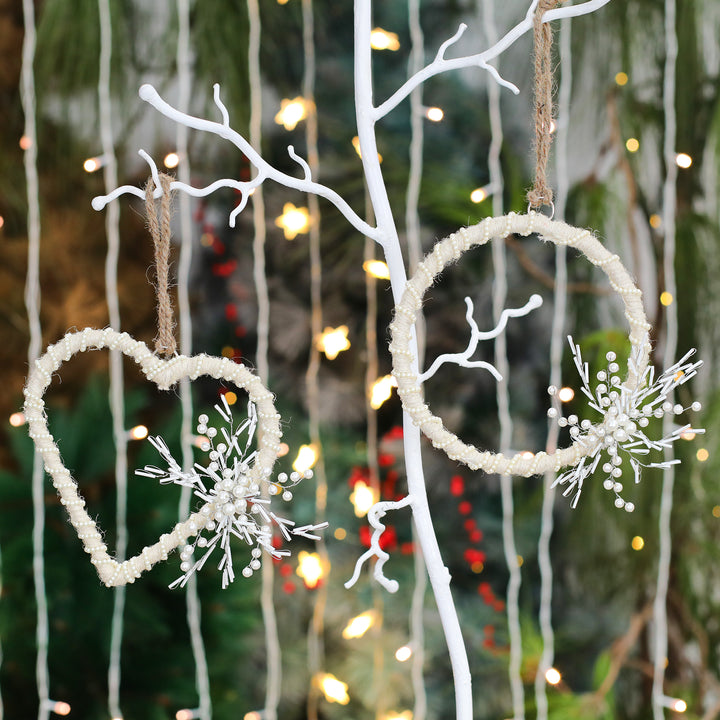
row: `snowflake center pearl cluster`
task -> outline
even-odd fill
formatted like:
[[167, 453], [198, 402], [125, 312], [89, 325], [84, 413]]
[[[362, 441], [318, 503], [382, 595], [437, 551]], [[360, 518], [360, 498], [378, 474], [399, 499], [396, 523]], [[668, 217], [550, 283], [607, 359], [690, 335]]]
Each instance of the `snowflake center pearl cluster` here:
[[[600, 464], [604, 475], [603, 488], [615, 494], [614, 506], [632, 513], [635, 505], [621, 496], [624, 486], [621, 481], [627, 460], [632, 470], [635, 483], [639, 483], [641, 468], [666, 468], [681, 461], [672, 460], [656, 463], [643, 463], [637, 457], [647, 455], [652, 449], [657, 451], [668, 448], [686, 432], [701, 433], [702, 429], [692, 429], [690, 425], [675, 427], [661, 440], [650, 440], [645, 431], [652, 418], [661, 418], [668, 414], [679, 415], [690, 409], [697, 413], [701, 408], [700, 402], [693, 402], [688, 409], [669, 400], [673, 390], [694, 376], [701, 362], [686, 362], [695, 350], [689, 352], [678, 362], [654, 380], [654, 369], [649, 366], [636, 390], [629, 390], [618, 373], [620, 369], [615, 351], [606, 353], [607, 367], [595, 374], [597, 382], [593, 392], [590, 386], [588, 364], [583, 362], [579, 347], [568, 337], [575, 363], [582, 380], [582, 392], [590, 400], [589, 405], [603, 416], [603, 421], [595, 426], [589, 419], [579, 420], [575, 414], [564, 417], [554, 406], [546, 413], [562, 428], [568, 427], [572, 439], [590, 450], [577, 465], [556, 478], [552, 486], [567, 485], [563, 495], [574, 493], [572, 508], [577, 505], [585, 479], [594, 473]], [[637, 372], [637, 352], [632, 353], [629, 363], [630, 370]], [[548, 391], [554, 398], [558, 393], [556, 386], [549, 386]]]
[[[230, 542], [233, 535], [252, 547], [250, 562], [242, 569], [242, 576], [249, 577], [261, 567], [261, 556], [263, 548], [275, 559], [291, 554], [274, 546], [272, 524], [277, 525], [286, 541], [293, 535], [319, 540], [313, 531], [326, 527], [327, 523], [297, 527], [293, 521], [281, 517], [271, 510], [269, 496], [280, 494], [284, 501], [293, 500], [292, 488], [302, 481], [313, 477], [312, 470], [278, 474], [276, 483], [264, 477], [259, 482], [250, 471], [258, 452], [249, 452], [257, 424], [257, 414], [253, 402], [248, 403], [248, 418], [234, 429], [232, 412], [223, 395], [222, 406], [214, 407], [227, 425], [220, 428], [221, 441], [216, 443], [218, 428], [209, 425], [209, 417], [203, 413], [198, 419], [197, 432], [204, 437], [200, 449], [208, 454], [209, 463], [205, 466], [197, 463], [188, 471], [183, 471], [160, 436], [148, 439], [167, 463], [167, 471], [149, 465], [135, 474], [156, 479], [162, 484], [172, 483], [191, 488], [203, 504], [200, 514], [204, 520], [190, 529], [198, 532], [194, 541], [185, 545], [180, 552], [182, 576], [169, 587], [183, 586], [194, 572], [200, 570], [218, 544], [223, 552], [217, 568], [222, 571], [223, 589], [235, 579]], [[195, 561], [194, 555], [198, 549], [204, 553]], [[239, 440], [242, 435], [247, 436], [243, 446]], [[260, 483], [265, 483], [265, 493]]]

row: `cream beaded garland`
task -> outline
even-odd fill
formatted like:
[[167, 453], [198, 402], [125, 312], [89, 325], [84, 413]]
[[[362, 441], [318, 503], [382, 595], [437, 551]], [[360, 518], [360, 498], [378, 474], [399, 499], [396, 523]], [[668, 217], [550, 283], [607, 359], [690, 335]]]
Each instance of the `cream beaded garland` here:
[[228, 359], [202, 355], [188, 357], [180, 355], [164, 360], [153, 354], [145, 344], [110, 328], [101, 330], [87, 328], [79, 332], [70, 333], [53, 345], [34, 364], [25, 387], [25, 413], [30, 434], [74, 527], [103, 583], [109, 587], [130, 583], [160, 560], [165, 560], [170, 552], [197, 534], [207, 525], [210, 514], [204, 506], [184, 521], [177, 524], [169, 534], [162, 535], [156, 543], [143, 549], [138, 555], [120, 564], [110, 556], [97, 523], [92, 520], [85, 509], [85, 502], [79, 493], [77, 483], [63, 463], [56, 443], [48, 428], [43, 397], [51, 382], [52, 376], [64, 363], [80, 352], [110, 348], [117, 349], [137, 363], [145, 376], [162, 390], [168, 390], [182, 378], [195, 379], [205, 375], [231, 383], [247, 392], [250, 400], [257, 408], [257, 455], [247, 475], [258, 483], [268, 480], [280, 449], [280, 417], [275, 409], [272, 395], [249, 369]]
[[650, 354], [648, 335], [650, 328], [643, 309], [641, 293], [617, 256], [609, 252], [588, 230], [576, 228], [534, 212], [521, 215], [511, 213], [505, 216], [486, 219], [474, 226], [462, 229], [437, 243], [419, 266], [415, 274], [407, 283], [405, 292], [396, 308], [392, 324], [390, 349], [393, 359], [393, 373], [398, 383], [398, 392], [404, 408], [436, 448], [442, 449], [452, 459], [462, 462], [473, 470], [482, 469], [489, 473], [529, 476], [578, 464], [582, 458], [596, 451], [599, 442], [575, 442], [569, 447], [550, 453], [540, 452], [530, 457], [521, 452], [509, 458], [501, 453], [480, 450], [465, 443], [444, 427], [441, 419], [434, 415], [425, 402], [413, 354], [409, 351], [412, 328], [419, 316], [424, 296], [436, 278], [448, 264], [456, 261], [470, 248], [488, 243], [492, 238], [503, 238], [511, 234], [526, 236], [536, 233], [546, 241], [575, 248], [608, 276], [612, 288], [622, 299], [630, 329], [629, 339], [633, 348], [634, 363], [629, 364], [624, 386], [632, 393], [637, 390], [644, 378]]

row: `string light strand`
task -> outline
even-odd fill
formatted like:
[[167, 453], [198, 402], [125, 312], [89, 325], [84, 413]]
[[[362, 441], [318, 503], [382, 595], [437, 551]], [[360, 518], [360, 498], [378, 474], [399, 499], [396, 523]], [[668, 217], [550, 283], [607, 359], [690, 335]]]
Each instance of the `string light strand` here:
[[[302, 0], [303, 45], [304, 63], [302, 92], [307, 111], [305, 130], [308, 165], [313, 176], [317, 177], [319, 172], [318, 129], [315, 102], [315, 81], [316, 71], [313, 4], [312, 0]], [[325, 515], [327, 496], [327, 480], [320, 431], [320, 393], [319, 378], [321, 351], [316, 342], [311, 342], [307, 369], [305, 378], [310, 442], [317, 450], [317, 461], [314, 467], [316, 483], [315, 498], [315, 512], [316, 522], [320, 522]], [[322, 298], [322, 260], [320, 248], [320, 212], [318, 198], [312, 193], [308, 193], [307, 199], [310, 222], [308, 230], [310, 270], [311, 338], [319, 338], [322, 334], [323, 317]], [[324, 646], [323, 639], [328, 588], [327, 583], [321, 583], [314, 593], [312, 617], [308, 629], [308, 663], [311, 679], [316, 677], [324, 668]], [[317, 717], [320, 686], [311, 680], [307, 703], [308, 716], [311, 720]], [[315, 543], [321, 566], [325, 568], [329, 567], [329, 559], [325, 539], [321, 536]]]
[[[675, 100], [678, 41], [676, 30], [676, 0], [665, 0], [665, 40], [666, 52], [663, 87], [663, 103], [665, 123], [663, 150], [666, 172], [663, 188], [663, 219], [664, 241], [663, 274], [665, 290], [677, 297], [674, 267], [675, 255], [676, 199], [677, 166], [675, 162], [676, 122]], [[653, 607], [653, 626], [654, 630], [652, 707], [654, 720], [662, 720], [664, 716], [664, 683], [668, 644], [667, 601], [671, 555], [671, 521], [675, 472], [672, 464], [664, 468], [659, 517], [659, 549], [656, 591]], [[666, 329], [664, 362], [674, 358], [677, 348], [678, 323], [676, 302], [665, 309]], [[673, 423], [672, 416], [666, 414], [663, 418], [663, 435], [672, 431]], [[672, 461], [674, 457], [673, 448], [668, 446], [665, 450], [665, 461]]]
[[[422, 257], [422, 248], [420, 232], [420, 221], [418, 208], [423, 168], [424, 126], [422, 85], [418, 85], [410, 94], [411, 120], [410, 161], [406, 206], [406, 231], [408, 247], [408, 260], [410, 272], [414, 272]], [[427, 712], [427, 695], [423, 670], [425, 657], [424, 608], [427, 585], [427, 572], [420, 542], [417, 536], [417, 527], [412, 523], [413, 541], [414, 586], [411, 600], [410, 615], [410, 641], [413, 649], [411, 671], [414, 700], [413, 713], [414, 720], [425, 720]], [[420, 20], [420, 0], [408, 0], [408, 14], [411, 49], [408, 74], [410, 78], [422, 69], [424, 60], [424, 36]], [[424, 318], [420, 318], [415, 325], [417, 340], [419, 364], [424, 366], [425, 346], [425, 331]]]
[[[540, 593], [539, 622], [543, 648], [535, 679], [535, 695], [537, 711], [537, 720], [548, 720], [547, 680], [546, 674], [554, 665], [554, 633], [552, 623], [553, 572], [550, 551], [550, 542], [554, 526], [553, 510], [556, 492], [553, 485], [557, 474], [551, 471], [544, 474], [544, 492], [541, 513], [541, 524], [538, 545], [538, 562], [540, 573]], [[558, 101], [557, 115], [556, 160], [557, 192], [555, 202], [555, 213], [559, 220], [564, 220], [569, 187], [568, 160], [568, 147], [570, 100], [572, 85], [571, 20], [565, 18], [561, 21], [560, 48], [561, 78]], [[555, 282], [550, 354], [550, 385], [562, 388], [562, 354], [565, 340], [564, 327], [567, 303], [567, 247], [558, 244], [555, 249]], [[560, 427], [549, 418], [546, 452], [551, 453], [557, 450]]]
[[[506, 593], [506, 604], [508, 628], [510, 641], [510, 654], [508, 668], [514, 720], [524, 720], [524, 689], [520, 673], [522, 660], [522, 642], [519, 612], [519, 591], [522, 580], [514, 534], [514, 506], [511, 475], [502, 474], [500, 478], [502, 510], [502, 532], [504, 553], [509, 573], [509, 580]], [[492, 200], [494, 216], [503, 215], [503, 195], [504, 179], [500, 162], [503, 133], [500, 103], [500, 87], [491, 81], [488, 85], [489, 112], [491, 129], [491, 141], [488, 158], [490, 182], [494, 189]], [[494, 347], [494, 364], [501, 376], [497, 383], [496, 390], [500, 436], [499, 440], [500, 452], [508, 452], [512, 442], [513, 425], [509, 409], [509, 368], [506, 337], [503, 331], [496, 337]], [[505, 243], [504, 238], [493, 238], [491, 248], [494, 272], [494, 280], [492, 301], [494, 321], [499, 323], [507, 298], [507, 268]], [[492, 0], [483, 0], [482, 9], [487, 41], [491, 44], [498, 42]]]
[[[33, 66], [36, 46], [36, 30], [33, 0], [23, 0], [24, 36], [22, 50], [21, 89], [21, 102], [25, 118], [24, 135], [26, 142], [24, 149], [24, 165], [28, 208], [27, 223], [28, 245], [28, 264], [24, 298], [28, 318], [30, 335], [28, 357], [30, 368], [40, 354], [42, 339], [40, 318], [39, 258], [41, 229], [37, 156], [36, 101]], [[48, 720], [50, 711], [49, 707], [48, 649], [49, 641], [48, 613], [44, 565], [44, 532], [45, 516], [43, 487], [44, 483], [43, 464], [36, 450], [33, 457], [32, 481], [33, 521], [33, 575], [37, 613], [36, 638], [37, 650], [35, 674], [39, 701], [38, 720]]]
[[[269, 376], [268, 351], [269, 343], [269, 321], [270, 309], [265, 262], [266, 227], [264, 198], [262, 186], [258, 186], [253, 194], [253, 274], [256, 292], [258, 313], [257, 322], [257, 341], [256, 364], [259, 377], [266, 383]], [[261, 606], [264, 625], [267, 657], [266, 690], [264, 718], [268, 720], [276, 720], [282, 679], [281, 653], [273, 595], [274, 581], [274, 566], [271, 558], [264, 554], [262, 558], [262, 569]], [[250, 86], [250, 107], [249, 140], [253, 147], [260, 148], [262, 139], [262, 79], [260, 69], [260, 53], [261, 23], [258, 0], [248, 0], [249, 31], [248, 46], [248, 67]], [[256, 175], [256, 169], [252, 165], [252, 174]]]
[[[114, 348], [110, 351], [109, 370], [109, 396], [115, 448], [116, 522], [116, 552], [118, 563], [125, 560], [128, 539], [127, 518], [127, 453], [128, 435], [125, 429], [124, 383], [122, 354]], [[100, 31], [100, 50], [98, 92], [101, 142], [104, 161], [103, 170], [105, 191], [109, 192], [118, 184], [117, 161], [114, 150], [110, 80], [112, 61], [112, 25], [109, 0], [98, 0]], [[112, 718], [123, 718], [120, 707], [121, 657], [126, 592], [124, 586], [118, 586], [114, 590], [108, 673], [108, 710]], [[106, 298], [110, 326], [120, 331], [121, 327], [117, 278], [120, 242], [119, 219], [120, 209], [117, 203], [107, 209], [105, 220], [107, 247], [105, 268]]]
[[[177, 289], [179, 324], [179, 344], [181, 354], [188, 356], [192, 355], [192, 321], [189, 298], [189, 281], [192, 258], [192, 223], [190, 199], [186, 194], [181, 194], [179, 204], [180, 253], [178, 266]], [[186, 585], [186, 618], [195, 668], [195, 679], [198, 698], [197, 717], [201, 720], [211, 720], [212, 712], [209, 672], [201, 625], [201, 605], [198, 593], [196, 575], [192, 573]], [[178, 0], [178, 30], [176, 56], [178, 79], [178, 108], [185, 113], [189, 110], [191, 91], [190, 14], [190, 0]], [[179, 390], [182, 414], [181, 425], [181, 449], [183, 470], [188, 471], [194, 464], [193, 443], [193, 400], [190, 380], [185, 377], [180, 383]], [[178, 157], [183, 159], [176, 169], [179, 182], [190, 183], [190, 166], [188, 150], [188, 127], [181, 125], [176, 128], [176, 145]], [[178, 515], [181, 519], [189, 516], [193, 489], [183, 486], [178, 509]]]

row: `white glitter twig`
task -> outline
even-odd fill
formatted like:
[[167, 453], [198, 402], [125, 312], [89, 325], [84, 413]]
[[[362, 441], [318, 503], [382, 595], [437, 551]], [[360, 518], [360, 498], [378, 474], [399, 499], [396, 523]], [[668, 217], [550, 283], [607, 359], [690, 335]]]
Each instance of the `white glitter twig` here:
[[397, 581], [386, 578], [383, 572], [383, 566], [390, 556], [380, 546], [380, 539], [386, 527], [380, 520], [388, 510], [398, 509], [410, 505], [413, 498], [409, 495], [399, 501], [382, 501], [374, 504], [368, 512], [368, 521], [374, 529], [370, 542], [370, 547], [357, 561], [352, 577], [344, 584], [347, 589], [351, 588], [359, 578], [362, 567], [365, 561], [373, 557], [377, 558], [373, 573], [375, 579], [387, 590], [392, 593], [397, 592], [399, 585]]
[[488, 370], [499, 382], [503, 377], [492, 364], [485, 361], [477, 360], [473, 361], [469, 360], [476, 350], [479, 341], [498, 337], [505, 328], [510, 317], [520, 317], [528, 314], [542, 305], [542, 299], [538, 294], [533, 294], [525, 305], [520, 308], [503, 310], [496, 327], [488, 331], [480, 331], [473, 317], [474, 306], [470, 298], [466, 296], [465, 301], [467, 306], [466, 319], [471, 329], [471, 335], [466, 350], [460, 353], [448, 353], [441, 355], [435, 359], [430, 368], [418, 376], [418, 382], [422, 383], [434, 375], [441, 366], [446, 363], [453, 363], [463, 367], [472, 368], [478, 367]]

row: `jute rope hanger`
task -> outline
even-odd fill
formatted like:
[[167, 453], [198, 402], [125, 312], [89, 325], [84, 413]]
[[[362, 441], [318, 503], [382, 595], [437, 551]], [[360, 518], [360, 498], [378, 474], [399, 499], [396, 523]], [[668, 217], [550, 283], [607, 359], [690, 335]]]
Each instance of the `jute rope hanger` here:
[[169, 357], [175, 354], [177, 348], [174, 333], [173, 309], [169, 292], [169, 260], [171, 231], [170, 227], [171, 209], [171, 194], [170, 187], [173, 177], [162, 172], [159, 176], [162, 193], [158, 212], [153, 194], [155, 186], [152, 176], [148, 181], [145, 188], [145, 202], [148, 225], [153, 239], [156, 276], [157, 314], [158, 334], [155, 340], [155, 349], [157, 354]]
[[539, 0], [534, 17], [534, 121], [535, 179], [532, 189], [526, 194], [530, 208], [539, 208], [545, 205], [552, 205], [554, 194], [547, 181], [546, 173], [552, 139], [553, 101], [552, 45], [553, 39], [551, 23], [542, 23], [544, 13], [559, 4], [558, 0]]

